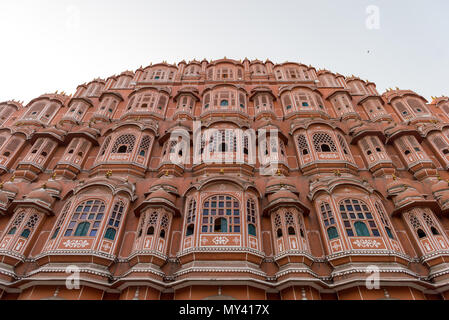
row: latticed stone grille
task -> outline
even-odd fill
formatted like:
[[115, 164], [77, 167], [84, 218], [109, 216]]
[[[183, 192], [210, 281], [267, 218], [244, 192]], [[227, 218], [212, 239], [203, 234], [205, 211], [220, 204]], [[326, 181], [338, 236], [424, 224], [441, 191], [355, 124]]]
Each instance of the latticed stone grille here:
[[101, 151], [100, 150], [99, 156], [103, 156], [109, 145], [111, 141], [111, 137], [109, 137], [111, 136], [107, 137], [103, 144]]
[[326, 145], [330, 147], [331, 152], [337, 152], [337, 149], [335, 144], [333, 140], [329, 134], [322, 132], [317, 132], [319, 133], [314, 133], [312, 138], [313, 140], [314, 147], [316, 152], [322, 152], [322, 145]]
[[33, 229], [35, 227], [37, 222], [38, 222], [39, 218], [40, 217], [36, 214], [34, 214], [30, 216], [26, 224], [26, 228], [27, 226], [28, 228]]
[[147, 135], [143, 137], [140, 143], [139, 150], [139, 155], [144, 156], [146, 155], [149, 149], [151, 142], [151, 137]]
[[15, 219], [12, 224], [12, 227], [16, 227], [20, 225], [22, 222], [25, 216], [25, 212], [20, 212], [22, 213], [19, 213]]
[[345, 155], [349, 155], [349, 150], [346, 143], [345, 139], [340, 135], [337, 135], [339, 142]]
[[111, 153], [117, 153], [119, 148], [124, 145], [127, 146], [126, 153], [130, 153], [132, 152], [136, 141], [136, 137], [134, 135], [130, 134], [124, 134], [126, 135], [122, 135], [117, 138], [112, 149]]
[[275, 227], [277, 228], [281, 226], [281, 218], [279, 214], [276, 214], [275, 219]]
[[291, 212], [287, 212], [285, 216], [286, 224], [287, 225], [294, 225], [294, 218], [292, 213]]
[[304, 135], [300, 134], [302, 135], [298, 135], [297, 140], [298, 144], [298, 148], [301, 155], [311, 154], [310, 153], [310, 152], [308, 144], [306, 139]]
[[425, 213], [423, 213], [423, 215], [422, 215], [424, 220], [429, 227], [435, 227], [435, 224], [432, 218], [429, 214]]
[[419, 220], [413, 213], [409, 213], [409, 221], [411, 226], [415, 229], [423, 228], [422, 227], [422, 226]]
[[148, 224], [151, 225], [156, 225], [158, 218], [158, 213], [156, 212], [152, 212], [149, 217]]
[[161, 222], [161, 228], [167, 228], [168, 226], [169, 219], [167, 215], [166, 214], [162, 217]]

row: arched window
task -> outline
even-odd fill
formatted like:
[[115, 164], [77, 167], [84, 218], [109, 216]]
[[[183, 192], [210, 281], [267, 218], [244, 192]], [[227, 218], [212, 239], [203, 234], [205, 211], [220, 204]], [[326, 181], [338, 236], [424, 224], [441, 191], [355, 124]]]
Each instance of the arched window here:
[[375, 205], [376, 210], [379, 216], [389, 238], [394, 239], [390, 226], [389, 221], [385, 212], [384, 211], [383, 206], [378, 202], [376, 202]]
[[133, 150], [136, 141], [136, 137], [134, 135], [130, 134], [126, 134], [118, 137], [115, 142], [113, 147], [111, 153], [131, 153]]
[[439, 235], [440, 233], [438, 230], [436, 225], [431, 216], [427, 213], [423, 213], [423, 215], [422, 216], [427, 225], [430, 229], [433, 235]]
[[25, 212], [20, 212], [15, 218], [12, 224], [8, 233], [8, 234], [12, 234], [12, 235], [16, 233], [17, 229], [21, 224], [22, 223], [24, 218], [25, 218]]
[[151, 144], [151, 140], [150, 136], [146, 135], [144, 135], [140, 143], [139, 149], [139, 153], [138, 154], [143, 157], [144, 157], [147, 155], [149, 148]]
[[337, 149], [335, 144], [333, 140], [330, 136], [329, 134], [322, 132], [318, 132], [313, 134], [312, 138], [314, 146], [316, 152], [337, 152]]
[[290, 235], [294, 235], [296, 234], [295, 230], [293, 226], [289, 226], [288, 229], [288, 234]]
[[192, 235], [194, 231], [194, 226], [196, 214], [196, 201], [195, 199], [191, 199], [189, 203], [186, 221], [186, 223], [188, 226], [186, 232], [186, 236]]
[[225, 107], [229, 105], [229, 104], [228, 100], [221, 100], [220, 102], [220, 106], [224, 106]]
[[248, 231], [249, 235], [256, 236], [256, 208], [255, 201], [252, 199], [248, 199], [247, 202], [247, 213]]
[[426, 236], [425, 232], [421, 229], [417, 229], [417, 232], [418, 238], [422, 238], [426, 237]]
[[158, 219], [158, 213], [156, 212], [152, 212], [148, 217], [148, 226], [146, 234], [149, 235], [154, 235], [155, 231], [155, 227], [157, 223]]
[[111, 138], [109, 135], [104, 142], [101, 150], [99, 154], [99, 156], [103, 156], [108, 147], [111, 140]]
[[214, 232], [227, 232], [227, 219], [223, 218], [215, 218], [214, 223]]
[[276, 234], [277, 232], [277, 236], [278, 238], [282, 237], [283, 233], [282, 234], [282, 229], [280, 228], [278, 228]]
[[408, 219], [410, 224], [413, 228], [415, 231], [419, 239], [426, 237], [427, 236], [423, 229], [424, 229], [421, 223], [417, 217], [412, 213], [409, 213]]
[[339, 237], [337, 229], [333, 226], [335, 226], [335, 219], [332, 212], [330, 205], [326, 202], [323, 202], [320, 206], [321, 215], [323, 220], [324, 225], [329, 238], [329, 240], [331, 240]]
[[[217, 195], [207, 198], [203, 205], [202, 216], [202, 232], [240, 232], [240, 208], [239, 201], [234, 197], [227, 195]], [[226, 230], [228, 231], [221, 231]]]
[[285, 220], [287, 228], [288, 234], [289, 235], [296, 235], [295, 224], [294, 217], [291, 212], [287, 212], [285, 215]]
[[[380, 236], [379, 232], [373, 217], [367, 206], [363, 201], [355, 199], [347, 199], [340, 202], [339, 206], [341, 215], [347, 235], [351, 237], [354, 236]], [[366, 224], [366, 222], [369, 226], [369, 231]]]
[[370, 234], [367, 227], [365, 223], [360, 221], [356, 221], [354, 224], [354, 227], [356, 231], [357, 236], [370, 236]]
[[339, 237], [338, 232], [336, 228], [337, 227], [330, 227], [327, 229], [327, 233], [330, 241], [331, 240]]
[[342, 135], [338, 134], [337, 137], [344, 154], [347, 155], [349, 155], [349, 149], [346, 143], [346, 141]]
[[64, 234], [65, 237], [74, 236], [86, 236], [95, 237], [97, 233], [104, 215], [105, 205], [103, 201], [99, 200], [89, 200], [84, 202], [83, 202], [77, 206], [71, 218], [71, 220]]
[[80, 222], [77, 227], [75, 231], [74, 236], [86, 236], [88, 232], [90, 227], [90, 223], [88, 222]]
[[115, 236], [117, 232], [124, 213], [124, 209], [125, 205], [122, 201], [117, 201], [114, 206], [110, 217], [108, 223], [108, 228], [105, 234], [104, 238], [111, 240], [114, 240]]
[[59, 232], [61, 227], [64, 222], [71, 205], [71, 201], [67, 202], [62, 211], [59, 217], [55, 227], [55, 230], [51, 238], [52, 239], [56, 238]]
[[30, 237], [29, 236], [31, 231], [29, 231], [31, 230], [27, 228], [23, 230], [21, 234], [21, 237], [26, 238]]
[[298, 147], [300, 155], [305, 155], [310, 154], [309, 147], [306, 139], [304, 135], [300, 134], [297, 139], [298, 145]]
[[160, 238], [165, 238], [166, 230], [168, 230], [168, 226], [169, 220], [168, 216], [165, 214], [164, 215], [161, 219], [161, 223], [160, 234], [159, 233]]
[[195, 225], [191, 224], [187, 226], [186, 231], [186, 236], [188, 236], [193, 235], [194, 231], [194, 226]]

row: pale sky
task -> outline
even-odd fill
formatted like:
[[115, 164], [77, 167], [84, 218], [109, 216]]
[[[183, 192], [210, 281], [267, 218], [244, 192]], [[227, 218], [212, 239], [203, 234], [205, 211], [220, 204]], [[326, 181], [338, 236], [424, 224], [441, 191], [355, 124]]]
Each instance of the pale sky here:
[[[118, 73], [165, 60], [170, 63], [186, 60], [217, 59], [225, 57], [236, 59], [269, 59], [275, 63], [281, 63], [288, 60], [310, 64], [317, 68], [324, 68], [346, 75], [353, 75], [376, 82], [379, 93], [390, 87], [413, 90], [430, 100], [430, 96], [449, 95], [449, 1], [445, 0], [339, 0], [304, 1], [300, 0], [222, 0], [171, 0], [155, 1], [133, 0], [122, 1], [108, 0], [83, 1], [49, 0], [0, 0], [0, 102], [11, 99], [29, 101], [39, 95], [57, 90], [74, 93], [77, 85], [99, 77], [104, 78]], [[365, 22], [368, 18], [367, 6], [379, 7], [379, 29], [368, 29]]]

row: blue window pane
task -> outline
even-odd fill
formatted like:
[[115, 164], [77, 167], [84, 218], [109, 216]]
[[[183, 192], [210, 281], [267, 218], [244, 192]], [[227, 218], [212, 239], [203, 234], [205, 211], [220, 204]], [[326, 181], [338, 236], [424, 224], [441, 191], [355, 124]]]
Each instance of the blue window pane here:
[[209, 214], [209, 210], [208, 209], [204, 209], [203, 211], [203, 215], [208, 215]]
[[354, 236], [354, 234], [352, 230], [353, 229], [347, 229], [346, 231], [348, 236]]

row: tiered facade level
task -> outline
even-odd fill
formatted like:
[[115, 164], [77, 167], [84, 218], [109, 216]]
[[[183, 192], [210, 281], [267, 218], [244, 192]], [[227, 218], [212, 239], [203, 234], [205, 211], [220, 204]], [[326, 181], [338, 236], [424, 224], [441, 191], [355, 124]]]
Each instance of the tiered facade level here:
[[[45, 94], [24, 105], [15, 101], [0, 102], [0, 299], [397, 299], [449, 299], [449, 97], [439, 97], [428, 103], [425, 98], [409, 90], [391, 89], [380, 95], [374, 83], [295, 63], [274, 64], [270, 61], [225, 60], [183, 62], [176, 65], [161, 63], [80, 85], [73, 97], [63, 93]], [[69, 289], [65, 283], [69, 276], [80, 279], [79, 289]], [[374, 289], [366, 285], [370, 275]], [[234, 161], [218, 162], [223, 156]]]

